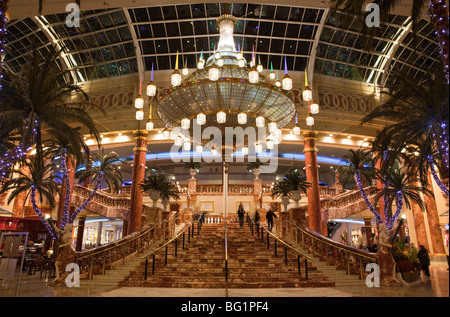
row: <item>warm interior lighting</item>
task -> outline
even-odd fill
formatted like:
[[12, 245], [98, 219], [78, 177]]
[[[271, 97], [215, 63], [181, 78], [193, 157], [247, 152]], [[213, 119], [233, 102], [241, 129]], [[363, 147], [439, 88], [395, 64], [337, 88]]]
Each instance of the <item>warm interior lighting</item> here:
[[209, 72], [209, 79], [212, 81], [217, 81], [219, 78], [219, 68], [213, 65], [213, 66], [210, 67]]
[[282, 80], [282, 89], [285, 90], [291, 90], [293, 86], [292, 78], [288, 75], [286, 74]]
[[144, 111], [140, 109], [136, 111], [136, 120], [143, 120], [144, 116]]
[[252, 68], [249, 73], [249, 82], [252, 83], [257, 83], [259, 80], [259, 75], [258, 71], [254, 68]]
[[151, 81], [147, 86], [146, 91], [147, 95], [151, 97], [155, 96], [156, 94], [157, 88], [153, 81]]
[[261, 116], [260, 116], [256, 118], [256, 126], [259, 128], [263, 128], [265, 125], [265, 118]]
[[319, 104], [315, 101], [313, 101], [310, 106], [310, 110], [311, 114], [318, 114], [319, 112]]
[[181, 128], [187, 130], [190, 128], [190, 120], [187, 118], [185, 118], [181, 120]]
[[148, 131], [152, 131], [154, 127], [153, 121], [152, 123], [149, 119], [146, 124], [146, 130]]
[[307, 102], [312, 100], [312, 92], [308, 86], [306, 86], [302, 93], [303, 99], [303, 100]]
[[247, 115], [244, 113], [239, 113], [238, 116], [238, 123], [241, 124], [246, 124], [247, 122]]
[[226, 113], [222, 111], [221, 111], [217, 113], [217, 122], [220, 124], [222, 124], [226, 122]]
[[135, 100], [135, 108], [138, 109], [142, 109], [144, 105], [144, 100], [140, 94]]
[[199, 113], [197, 116], [197, 124], [200, 125], [204, 125], [206, 122], [206, 115], [202, 113]]
[[309, 126], [313, 126], [314, 124], [314, 117], [310, 115], [308, 115], [306, 119], [306, 124]]

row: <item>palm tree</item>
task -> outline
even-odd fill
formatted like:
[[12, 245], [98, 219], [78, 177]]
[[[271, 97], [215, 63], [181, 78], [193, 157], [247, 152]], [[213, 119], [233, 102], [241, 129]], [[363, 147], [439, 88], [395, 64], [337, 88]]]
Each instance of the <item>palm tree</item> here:
[[426, 207], [420, 195], [420, 192], [429, 196], [432, 197], [433, 195], [431, 191], [424, 187], [418, 186], [411, 184], [409, 175], [403, 168], [392, 172], [387, 176], [386, 181], [387, 186], [377, 190], [377, 192], [374, 198], [376, 202], [382, 197], [387, 197], [386, 201], [389, 206], [392, 206], [395, 201], [397, 209], [394, 215], [386, 218], [386, 227], [391, 230], [394, 224], [401, 212], [403, 205], [405, 205], [409, 208], [411, 208], [411, 201], [415, 202], [421, 209], [425, 211]]
[[87, 200], [73, 213], [71, 215], [69, 221], [72, 222], [78, 214], [88, 206], [95, 194], [100, 188], [102, 182], [105, 182], [109, 191], [113, 193], [117, 192], [123, 181], [123, 177], [120, 170], [118, 163], [125, 164], [125, 162], [120, 158], [116, 152], [111, 152], [105, 155], [97, 152], [92, 154], [91, 159], [90, 168], [78, 171], [76, 174], [76, 178], [78, 178], [80, 183], [84, 182], [87, 178], [91, 180], [91, 184], [95, 184], [93, 189]]
[[[16, 127], [18, 132], [22, 130], [23, 134], [19, 144], [8, 157], [16, 159], [24, 156], [28, 150], [35, 146], [37, 159], [43, 159], [43, 140], [42, 135], [45, 131], [54, 136], [59, 136], [68, 140], [77, 140], [79, 136], [79, 127], [86, 128], [96, 139], [99, 144], [100, 137], [99, 133], [93, 121], [89, 115], [82, 107], [89, 103], [88, 97], [80, 87], [63, 80], [70, 70], [60, 70], [57, 61], [60, 51], [52, 46], [48, 54], [43, 61], [36, 47], [32, 51], [30, 60], [19, 73], [9, 73], [7, 77], [12, 80], [3, 83], [3, 87], [0, 91], [0, 122], [7, 122]], [[73, 94], [81, 97], [80, 101], [71, 102]], [[8, 166], [13, 166], [13, 159]]]
[[294, 201], [297, 208], [298, 207], [298, 203], [301, 198], [301, 193], [302, 191], [305, 195], [307, 194], [307, 190], [313, 185], [307, 181], [306, 177], [302, 176], [297, 170], [295, 171], [285, 175], [283, 179], [287, 183], [290, 188], [290, 191], [291, 197]]
[[[389, 118], [395, 122], [384, 127], [378, 134], [373, 143], [379, 148], [389, 148], [398, 153], [404, 152], [411, 149], [419, 154], [409, 162], [412, 170], [417, 170], [421, 181], [424, 186], [428, 185], [428, 171], [433, 171], [436, 166], [442, 177], [448, 177], [449, 169], [449, 153], [448, 146], [449, 124], [449, 111], [448, 107], [449, 99], [448, 85], [441, 71], [426, 76], [423, 82], [419, 84], [404, 74], [400, 73], [395, 74], [395, 82], [384, 94], [388, 95], [388, 100], [373, 110], [362, 120], [361, 126], [375, 119], [384, 119]], [[434, 172], [436, 182], [448, 197], [448, 191]]]
[[21, 170], [12, 171], [20, 176], [11, 179], [6, 182], [0, 192], [3, 193], [12, 190], [7, 201], [8, 204], [22, 192], [26, 193], [25, 202], [29, 196], [34, 210], [54, 239], [56, 239], [56, 234], [45, 218], [36, 201], [36, 193], [39, 194], [41, 205], [44, 197], [47, 201], [52, 209], [55, 203], [54, 195], [58, 192], [58, 188], [53, 172], [55, 168], [54, 164], [44, 164], [43, 161], [35, 157], [31, 157], [23, 163], [25, 168], [29, 170], [30, 174], [28, 175]]
[[287, 207], [289, 204], [289, 194], [292, 190], [292, 185], [286, 181], [282, 181], [280, 182], [276, 182], [273, 187], [272, 190], [272, 197], [273, 199], [277, 198], [281, 196], [281, 202], [284, 207], [284, 211], [287, 211]]
[[350, 149], [348, 154], [343, 157], [344, 161], [346, 161], [348, 165], [346, 166], [342, 166], [338, 168], [339, 172], [344, 175], [348, 175], [353, 174], [355, 179], [356, 184], [364, 201], [371, 212], [375, 215], [377, 223], [380, 224], [382, 223], [382, 219], [380, 215], [373, 205], [370, 202], [364, 189], [363, 179], [369, 182], [369, 185], [375, 174], [375, 171], [373, 167], [373, 161], [370, 156], [369, 152], [363, 149], [354, 150]]
[[[424, 7], [428, 4], [428, 10], [431, 21], [435, 26], [438, 38], [442, 51], [441, 55], [445, 68], [443, 72], [446, 76], [447, 80], [449, 79], [449, 38], [448, 34], [449, 26], [449, 10], [446, 1], [438, 0], [413, 0], [411, 10], [412, 26], [413, 34], [415, 35], [417, 31], [417, 26], [422, 17], [421, 13]], [[371, 12], [365, 12], [365, 7], [368, 1], [342, 0], [330, 0], [331, 8], [335, 11], [340, 10], [345, 16], [352, 16], [357, 18], [362, 28], [363, 35], [368, 35], [372, 38], [378, 30], [374, 27], [367, 27], [365, 23], [366, 16]], [[401, 1], [397, 0], [386, 0], [382, 1], [374, 1], [374, 3], [378, 4], [380, 11], [380, 23], [388, 22], [389, 14]]]

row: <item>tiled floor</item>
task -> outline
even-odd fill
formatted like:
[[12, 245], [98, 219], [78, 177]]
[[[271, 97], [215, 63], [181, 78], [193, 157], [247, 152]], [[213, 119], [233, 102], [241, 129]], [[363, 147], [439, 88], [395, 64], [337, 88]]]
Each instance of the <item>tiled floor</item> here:
[[[39, 279], [39, 274], [35, 275], [22, 275], [21, 283], [19, 288], [18, 297], [132, 297], [362, 297], [449, 297], [449, 273], [446, 263], [433, 263], [430, 269], [431, 275], [431, 279], [424, 283], [416, 283], [409, 286], [397, 287], [388, 287], [372, 288], [364, 287], [330, 288], [258, 289], [174, 289], [127, 287], [118, 288], [98, 287], [83, 288], [53, 287], [47, 286], [47, 279]], [[0, 280], [0, 297], [11, 297], [15, 296], [16, 281], [6, 282]]]

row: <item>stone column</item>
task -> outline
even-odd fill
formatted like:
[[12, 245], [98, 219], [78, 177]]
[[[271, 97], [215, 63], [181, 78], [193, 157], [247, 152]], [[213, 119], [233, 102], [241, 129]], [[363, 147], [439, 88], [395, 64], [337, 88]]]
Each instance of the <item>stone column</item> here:
[[187, 208], [191, 208], [190, 203], [192, 202], [195, 204], [192, 206], [192, 210], [196, 209], [195, 208], [196, 194], [196, 190], [197, 180], [195, 179], [189, 179], [188, 182], [187, 202]]
[[85, 224], [86, 216], [84, 215], [79, 215], [78, 218], [78, 225], [77, 234], [75, 251], [81, 251], [82, 249], [83, 240]]
[[304, 150], [305, 156], [306, 176], [307, 180], [312, 186], [307, 190], [308, 204], [308, 208], [309, 224], [310, 228], [319, 233], [321, 233], [321, 221], [320, 198], [319, 177], [318, 173], [317, 154], [316, 142], [317, 132], [313, 131], [303, 131], [304, 139]]
[[368, 246], [372, 246], [373, 244], [372, 230], [371, 221], [371, 217], [369, 216], [365, 216], [364, 219], [366, 236], [367, 244]]
[[136, 140], [136, 146], [134, 149], [134, 156], [132, 174], [131, 196], [130, 211], [129, 227], [128, 234], [130, 234], [141, 229], [142, 223], [141, 225], [142, 212], [143, 200], [144, 194], [141, 189], [139, 185], [144, 179], [145, 175], [145, 167], [147, 148], [147, 140], [148, 132], [145, 130], [138, 130], [133, 132]]
[[103, 227], [103, 223], [104, 222], [100, 221], [98, 223], [97, 235], [97, 239], [96, 244], [97, 247], [101, 245], [101, 240]]

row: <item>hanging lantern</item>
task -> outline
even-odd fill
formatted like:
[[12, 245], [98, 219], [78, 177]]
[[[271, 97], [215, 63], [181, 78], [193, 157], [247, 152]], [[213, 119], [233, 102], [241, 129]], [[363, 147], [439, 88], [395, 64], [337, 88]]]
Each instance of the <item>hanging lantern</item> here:
[[299, 135], [301, 134], [301, 130], [299, 126], [297, 124], [293, 129], [293, 134], [295, 135]]
[[184, 142], [183, 143], [183, 151], [190, 151], [191, 149], [191, 145], [190, 141], [186, 141]]
[[222, 111], [221, 111], [217, 113], [217, 122], [220, 124], [222, 124], [226, 122], [226, 113]]
[[163, 138], [165, 139], [169, 139], [170, 135], [170, 131], [166, 128], [162, 133]]
[[151, 97], [155, 96], [156, 94], [157, 88], [153, 81], [151, 81], [147, 86], [146, 91], [147, 95]]
[[176, 141], [173, 143], [177, 146], [181, 146], [183, 142], [183, 138], [181, 136], [177, 136], [174, 141]]
[[220, 68], [221, 67], [224, 65], [224, 59], [223, 58], [219, 58], [218, 60], [217, 58], [217, 64]]
[[218, 51], [216, 51], [214, 55], [214, 58], [217, 60], [221, 58], [221, 53]]
[[271, 150], [272, 148], [273, 150], [274, 144], [273, 140], [268, 140], [267, 142], [266, 140], [266, 145], [267, 149]]
[[275, 132], [277, 129], [277, 123], [275, 122], [270, 122], [268, 125], [268, 129], [270, 133], [275, 133]]
[[154, 77], [153, 72], [153, 63], [152, 63], [151, 80], [148, 84], [146, 90], [147, 95], [151, 97], [155, 96], [156, 94], [156, 90], [157, 88], [153, 81]]
[[262, 145], [258, 143], [256, 143], [255, 146], [255, 152], [257, 153], [261, 153], [262, 151]]
[[204, 68], [204, 61], [205, 60], [201, 59], [197, 62], [197, 68], [200, 70]]
[[142, 109], [144, 105], [144, 100], [140, 94], [135, 100], [135, 108], [138, 109]]
[[312, 92], [311, 90], [307, 85], [302, 92], [303, 100], [307, 102], [312, 100]]
[[140, 109], [136, 111], [136, 120], [140, 120], [139, 121], [143, 120], [144, 116], [144, 111]]
[[181, 120], [181, 128], [187, 130], [190, 128], [190, 120], [187, 118], [185, 118]]
[[203, 146], [199, 145], [197, 145], [196, 148], [196, 153], [202, 153], [203, 151]]
[[276, 88], [277, 87], [281, 87], [281, 83], [278, 79], [275, 83]]
[[171, 85], [175, 87], [181, 85], [182, 80], [181, 75], [178, 70], [176, 70], [172, 73], [171, 80]]
[[240, 51], [238, 51], [236, 56], [238, 60], [242, 59], [243, 57], [242, 52]]
[[217, 81], [219, 78], [219, 73], [220, 75], [219, 68], [214, 65], [210, 67], [209, 72], [209, 79], [212, 81]]
[[154, 127], [154, 126], [153, 122], [150, 120], [148, 120], [146, 124], [146, 130], [148, 131], [152, 131]]
[[292, 78], [288, 75], [286, 74], [282, 80], [282, 89], [285, 90], [291, 90], [293, 86]]
[[252, 68], [249, 72], [249, 82], [252, 83], [257, 83], [259, 80], [259, 75], [258, 71], [254, 68]]
[[269, 78], [270, 80], [274, 80], [276, 79], [276, 75], [274, 71], [273, 70], [273, 66], [271, 61], [271, 70], [269, 74]]
[[314, 124], [314, 117], [310, 115], [308, 115], [306, 119], [306, 124], [309, 126], [313, 126]]
[[244, 113], [239, 113], [238, 116], [238, 123], [241, 124], [246, 124], [247, 122], [247, 115]]
[[200, 125], [204, 125], [206, 122], [206, 115], [202, 113], [199, 113], [197, 116], [197, 124]]
[[241, 151], [242, 155], [248, 155], [248, 150], [249, 152], [248, 147], [244, 146]]
[[186, 67], [184, 67], [182, 71], [182, 73], [185, 77], [186, 76], [189, 74], [189, 69]]
[[245, 67], [245, 60], [242, 58], [241, 57], [238, 61], [238, 66], [242, 68], [243, 67]]
[[313, 101], [310, 106], [310, 113], [313, 114], [318, 114], [319, 112], [319, 104], [315, 101]]
[[261, 116], [260, 116], [256, 118], [256, 126], [259, 128], [263, 128], [265, 125], [265, 118]]
[[260, 73], [264, 70], [262, 64], [259, 63], [256, 68], [259, 73]]

